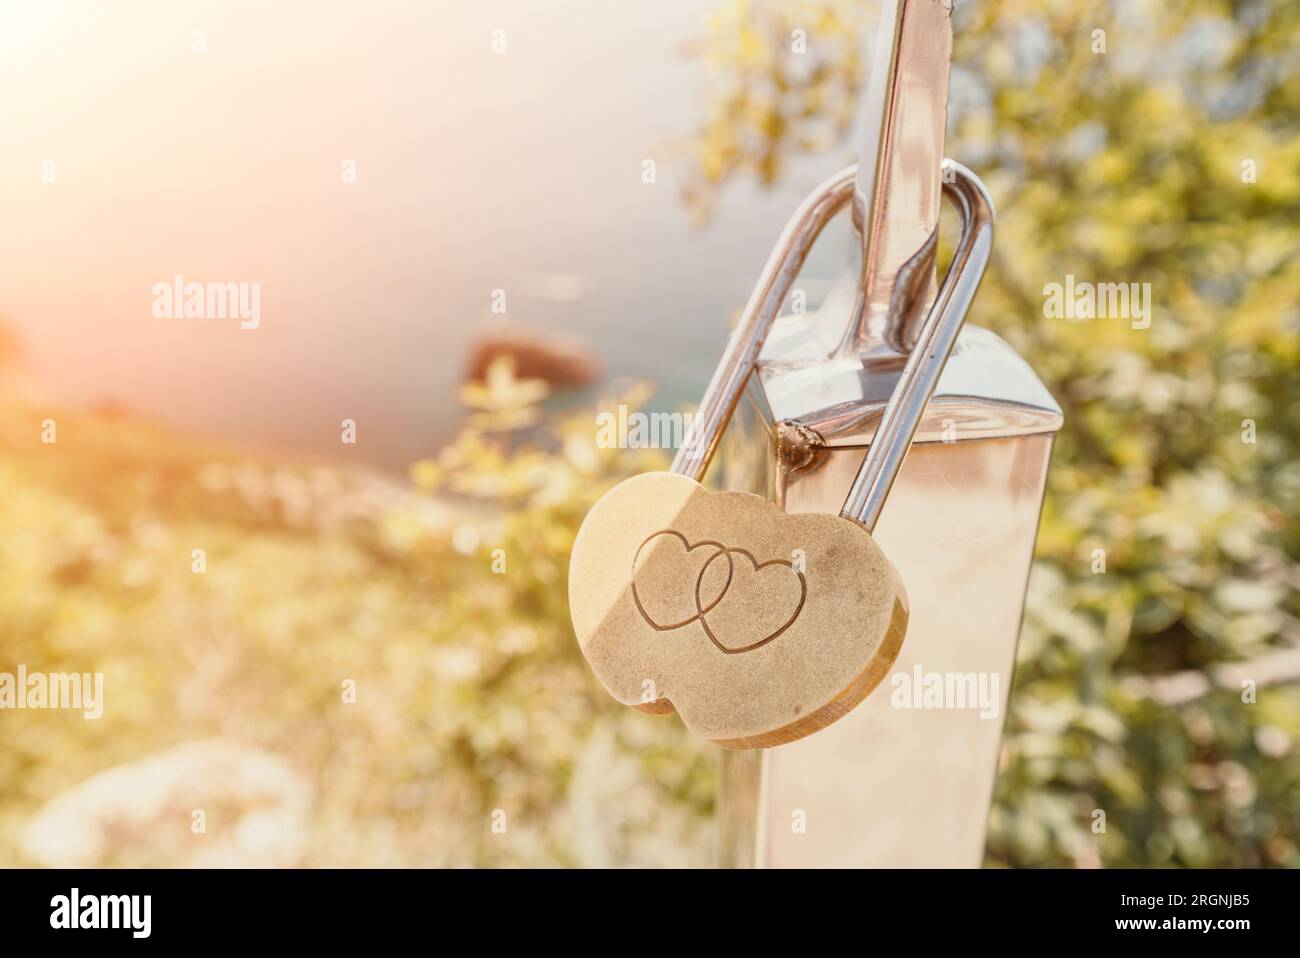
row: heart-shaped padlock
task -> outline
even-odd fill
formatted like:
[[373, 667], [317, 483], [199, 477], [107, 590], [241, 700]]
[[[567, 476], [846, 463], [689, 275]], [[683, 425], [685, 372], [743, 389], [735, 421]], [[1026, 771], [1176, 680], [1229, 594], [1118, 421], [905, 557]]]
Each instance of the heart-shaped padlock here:
[[962, 213], [963, 231], [947, 274], [913, 348], [840, 515], [786, 513], [774, 503], [749, 493], [708, 491], [697, 481], [703, 474], [790, 286], [821, 229], [852, 195], [855, 167], [842, 172], [819, 187], [792, 218], [768, 262], [669, 472], [642, 474], [621, 483], [596, 502], [581, 526], [570, 557], [569, 598], [575, 633], [590, 667], [617, 701], [655, 713], [677, 711], [691, 731], [729, 748], [769, 747], [798, 739], [824, 727], [852, 709], [881, 681], [901, 649], [909, 613], [902, 579], [870, 535], [985, 269], [991, 244], [991, 207], [982, 186], [966, 168], [945, 159], [943, 182]]

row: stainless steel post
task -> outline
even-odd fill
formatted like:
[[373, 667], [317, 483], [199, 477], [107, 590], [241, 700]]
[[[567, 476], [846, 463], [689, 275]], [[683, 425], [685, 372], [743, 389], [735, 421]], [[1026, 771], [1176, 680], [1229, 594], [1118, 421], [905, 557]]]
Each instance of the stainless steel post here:
[[[861, 269], [815, 314], [778, 318], [721, 445], [718, 469], [723, 485], [767, 495], [790, 512], [837, 512], [852, 505], [880, 514], [873, 533], [904, 579], [912, 608], [908, 636], [890, 677], [854, 711], [817, 735], [765, 752], [724, 752], [720, 809], [722, 864], [737, 866], [977, 866], [980, 861], [1026, 586], [1054, 433], [1060, 428], [1061, 411], [1028, 365], [994, 334], [967, 324], [954, 343], [917, 341], [936, 296], [935, 266], [951, 33], [949, 4], [939, 0], [889, 0], [885, 5], [874, 71], [864, 102], [866, 141], [855, 190], [854, 217], [863, 253]], [[901, 444], [900, 426], [881, 417], [896, 385], [939, 370], [924, 358], [952, 346], [892, 490], [858, 474], [866, 450], [876, 443]], [[930, 706], [919, 692], [932, 675], [947, 688], [986, 690], [984, 707]], [[958, 203], [985, 204], [983, 193], [953, 190]], [[951, 292], [968, 299], [974, 288]], [[991, 243], [991, 226], [978, 242]]]

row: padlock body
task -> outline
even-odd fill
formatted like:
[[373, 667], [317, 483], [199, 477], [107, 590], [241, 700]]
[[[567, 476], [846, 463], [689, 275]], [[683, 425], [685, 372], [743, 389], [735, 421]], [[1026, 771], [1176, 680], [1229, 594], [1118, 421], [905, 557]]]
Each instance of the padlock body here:
[[[902, 577], [912, 602], [912, 617], [900, 656], [879, 688], [845, 718], [805, 740], [762, 752], [724, 755], [719, 803], [721, 863], [728, 866], [974, 867], [980, 864], [1029, 570], [1059, 410], [1023, 361], [988, 331], [969, 329], [954, 353], [873, 534]], [[836, 445], [838, 439], [869, 434], [892, 384], [890, 371], [867, 371], [857, 403], [827, 394], [827, 380], [846, 376], [846, 363], [792, 365], [768, 358], [752, 381], [723, 443], [718, 478], [727, 486], [767, 495], [789, 512], [838, 512], [870, 442]], [[790, 420], [819, 423], [827, 435], [791, 431]]]

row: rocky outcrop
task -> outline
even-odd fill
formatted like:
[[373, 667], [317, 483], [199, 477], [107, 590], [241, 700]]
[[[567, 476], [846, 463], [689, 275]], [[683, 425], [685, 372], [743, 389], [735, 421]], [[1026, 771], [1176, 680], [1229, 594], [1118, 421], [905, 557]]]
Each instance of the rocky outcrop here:
[[571, 334], [559, 333], [517, 323], [497, 323], [485, 328], [472, 344], [465, 374], [465, 382], [482, 380], [491, 361], [501, 356], [510, 356], [515, 362], [515, 375], [520, 378], [544, 380], [553, 390], [578, 388], [593, 383], [601, 375], [601, 364], [595, 351], [585, 340]]

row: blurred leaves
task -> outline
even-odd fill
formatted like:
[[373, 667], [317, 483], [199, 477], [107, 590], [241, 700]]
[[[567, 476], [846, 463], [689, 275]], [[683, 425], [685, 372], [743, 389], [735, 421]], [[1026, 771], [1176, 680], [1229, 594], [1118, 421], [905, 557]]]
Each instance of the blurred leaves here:
[[690, 158], [683, 189], [688, 208], [699, 219], [708, 218], [718, 186], [738, 174], [750, 174], [766, 185], [776, 182], [792, 154], [824, 149], [842, 137], [853, 120], [853, 104], [849, 93], [860, 69], [859, 36], [864, 19], [862, 5], [854, 0], [798, 0], [778, 5], [754, 0], [726, 0], [708, 18], [699, 53], [707, 70], [711, 94], [706, 103], [706, 119], [685, 150]]
[[468, 382], [460, 388], [460, 402], [476, 411], [469, 418], [469, 426], [484, 432], [504, 432], [535, 425], [541, 415], [534, 405], [546, 397], [549, 390], [544, 380], [516, 378], [514, 358], [502, 354], [488, 366], [484, 380]]
[[[58, 411], [60, 442], [43, 448], [30, 427], [50, 411], [7, 406], [0, 433], [0, 614], [5, 624], [2, 669], [105, 672], [105, 717], [95, 722], [67, 712], [5, 711], [6, 749], [0, 751], [0, 862], [32, 864], [64, 851], [45, 847], [59, 828], [55, 810], [74, 802], [95, 814], [77, 825], [92, 840], [91, 865], [173, 865], [220, 860], [315, 865], [708, 864], [714, 771], [710, 752], [671, 721], [654, 721], [617, 705], [593, 682], [572, 638], [566, 603], [568, 555], [579, 521], [596, 498], [619, 477], [664, 465], [660, 453], [599, 448], [594, 414], [573, 415], [531, 431], [544, 390], [498, 367], [494, 378], [466, 390], [466, 398], [491, 415], [412, 471], [421, 494], [354, 470], [256, 460], [131, 419]], [[265, 846], [256, 838], [265, 795], [237, 790], [232, 775], [257, 782], [256, 770], [172, 767], [195, 751], [170, 747], [212, 739], [236, 763], [251, 754], [304, 778], [310, 792], [299, 841]], [[114, 812], [121, 798], [75, 786], [110, 768], [132, 776], [139, 800]], [[208, 808], [208, 834], [190, 834], [190, 809]], [[607, 403], [643, 403], [649, 391], [639, 386]], [[206, 573], [191, 572], [193, 548], [206, 550]], [[356, 704], [343, 700], [345, 681], [355, 682]], [[27, 831], [33, 821], [45, 821], [37, 841]], [[506, 423], [518, 447], [505, 450]], [[506, 831], [491, 829], [498, 812]]]

